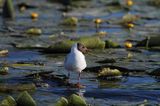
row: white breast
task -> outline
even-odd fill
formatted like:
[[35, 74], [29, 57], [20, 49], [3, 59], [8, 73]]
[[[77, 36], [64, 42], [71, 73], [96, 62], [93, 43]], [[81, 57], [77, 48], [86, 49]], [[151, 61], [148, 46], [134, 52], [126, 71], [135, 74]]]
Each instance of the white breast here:
[[75, 71], [80, 72], [84, 69], [85, 69], [87, 65], [86, 62], [85, 57], [80, 51], [76, 50], [76, 51], [69, 53], [66, 58], [64, 64], [65, 69], [71, 71]]

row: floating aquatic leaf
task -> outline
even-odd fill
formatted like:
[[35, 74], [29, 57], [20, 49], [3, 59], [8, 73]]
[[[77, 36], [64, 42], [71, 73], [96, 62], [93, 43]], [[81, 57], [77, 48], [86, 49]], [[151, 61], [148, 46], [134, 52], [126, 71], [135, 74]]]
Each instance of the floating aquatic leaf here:
[[71, 6], [75, 8], [85, 8], [89, 5], [86, 4], [91, 3], [89, 1], [91, 0], [70, 0], [71, 2]]
[[121, 72], [117, 69], [104, 68], [101, 70], [100, 71], [98, 74], [98, 77], [108, 77], [117, 76], [121, 76]]
[[69, 52], [72, 45], [77, 42], [81, 42], [83, 44], [88, 48], [93, 49], [104, 49], [105, 47], [105, 42], [103, 41], [98, 37], [94, 37], [96, 36], [92, 37], [83, 37], [73, 40], [75, 39], [70, 39], [64, 40], [60, 42], [58, 42], [52, 45], [43, 52], [47, 52], [45, 51], [50, 52], [55, 52], [59, 53], [57, 52], [62, 53]]
[[103, 64], [108, 63], [116, 63], [116, 59], [112, 58], [107, 58], [104, 60], [97, 61], [97, 63], [103, 63], [101, 64], [105, 63]]
[[6, 92], [19, 91], [26, 91], [24, 90], [30, 91], [34, 91], [36, 88], [35, 84], [34, 84], [30, 83], [32, 84], [0, 84], [0, 92]]
[[87, 104], [85, 100], [83, 100], [85, 99], [75, 94], [73, 94], [68, 98], [69, 106], [87, 106]]
[[123, 16], [122, 19], [122, 20], [124, 24], [133, 22], [137, 20], [138, 20], [138, 16], [136, 16], [131, 14], [127, 14]]
[[146, 106], [151, 105], [147, 99], [146, 99], [141, 103], [137, 104], [137, 106]]
[[128, 60], [129, 59], [133, 57], [133, 53], [129, 52], [127, 55]]
[[104, 37], [107, 36], [107, 32], [103, 31], [101, 31], [95, 34], [100, 37]]
[[2, 66], [1, 68], [0, 66], [0, 75], [4, 75], [8, 74], [9, 69], [10, 68], [6, 66]]
[[12, 96], [7, 96], [6, 98], [1, 101], [0, 106], [17, 106], [17, 104], [15, 100]]
[[119, 0], [101, 0], [99, 1], [108, 6], [110, 5], [115, 6], [120, 6], [120, 4]]
[[35, 101], [27, 91], [23, 91], [25, 92], [20, 93], [16, 101], [17, 101], [17, 105], [20, 106], [37, 106], [36, 102]]
[[6, 50], [0, 50], [0, 56], [4, 56], [8, 55], [8, 52], [10, 51]]
[[113, 40], [106, 40], [105, 43], [105, 48], [117, 48], [121, 46], [116, 42], [111, 41]]
[[61, 97], [59, 101], [54, 105], [56, 106], [68, 106], [68, 101], [65, 97]]
[[32, 28], [30, 29], [29, 29], [25, 32], [28, 34], [34, 35], [38, 35], [42, 34], [42, 30], [38, 28]]
[[152, 35], [148, 35], [148, 37], [147, 38], [143, 40], [138, 42], [136, 45], [136, 47], [147, 47], [145, 46], [152, 47], [160, 47], [160, 42], [159, 44], [160, 40], [160, 36], [159, 35], [155, 35], [155, 37], [153, 34], [151, 38], [150, 36]]
[[64, 18], [63, 24], [66, 25], [76, 26], [78, 23], [78, 18], [74, 17], [69, 17], [65, 19]]
[[44, 68], [46, 68], [44, 63], [43, 63], [39, 61], [21, 61], [14, 63], [8, 65], [11, 67], [21, 69], [35, 70], [44, 70]]

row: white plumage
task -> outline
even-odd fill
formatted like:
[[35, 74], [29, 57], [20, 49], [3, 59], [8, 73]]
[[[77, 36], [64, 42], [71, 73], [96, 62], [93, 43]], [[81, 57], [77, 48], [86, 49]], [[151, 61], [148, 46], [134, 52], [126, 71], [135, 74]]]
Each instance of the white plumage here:
[[64, 66], [67, 71], [75, 71], [80, 73], [83, 69], [85, 69], [87, 65], [86, 62], [85, 57], [82, 52], [78, 50], [77, 45], [77, 43], [73, 45], [71, 49], [71, 52], [67, 55], [65, 59]]
[[70, 80], [70, 71], [74, 71], [79, 73], [78, 77], [78, 81], [77, 86], [79, 88], [81, 87], [80, 82], [80, 78], [82, 70], [83, 70], [85, 69], [87, 65], [86, 63], [85, 56], [82, 54], [85, 53], [89, 50], [84, 46], [84, 45], [80, 43], [77, 43], [73, 45], [71, 49], [71, 51], [66, 57], [64, 62], [64, 66], [65, 68], [68, 72], [68, 77]]

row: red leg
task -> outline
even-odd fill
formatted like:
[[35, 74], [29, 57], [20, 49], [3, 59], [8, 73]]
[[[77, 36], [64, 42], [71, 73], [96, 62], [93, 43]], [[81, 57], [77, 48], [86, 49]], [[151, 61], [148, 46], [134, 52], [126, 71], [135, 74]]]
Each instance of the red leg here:
[[70, 80], [70, 71], [68, 71], [68, 76], [67, 81], [69, 84]]
[[78, 78], [78, 83], [75, 85], [79, 88], [85, 88], [85, 86], [81, 85], [80, 82], [81, 77], [81, 73], [79, 73]]
[[68, 79], [70, 79], [70, 71], [68, 71]]
[[80, 84], [80, 81], [81, 73], [79, 73], [78, 78], [78, 84]]

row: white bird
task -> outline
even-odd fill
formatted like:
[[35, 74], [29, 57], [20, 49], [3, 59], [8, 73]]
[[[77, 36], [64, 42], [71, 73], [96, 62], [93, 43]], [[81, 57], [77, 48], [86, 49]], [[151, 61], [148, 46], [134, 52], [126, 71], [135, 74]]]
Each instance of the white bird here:
[[70, 71], [74, 71], [79, 73], [78, 80], [78, 85], [80, 84], [79, 81], [80, 83], [80, 78], [82, 70], [84, 70], [86, 67], [87, 66], [84, 54], [82, 53], [86, 53], [88, 50], [83, 44], [79, 43], [76, 43], [72, 45], [70, 53], [66, 56], [64, 63], [64, 67], [68, 72], [68, 79], [70, 76]]

